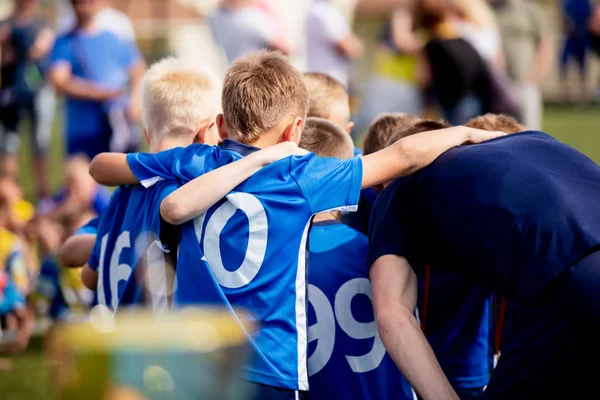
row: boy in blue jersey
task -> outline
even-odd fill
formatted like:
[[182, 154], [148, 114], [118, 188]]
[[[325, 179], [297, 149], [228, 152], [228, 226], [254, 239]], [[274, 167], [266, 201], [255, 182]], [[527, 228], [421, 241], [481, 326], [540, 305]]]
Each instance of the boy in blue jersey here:
[[[422, 168], [449, 148], [468, 142], [477, 142], [502, 135], [461, 127], [413, 136], [369, 157], [342, 160], [314, 156], [292, 157], [272, 163], [259, 171], [210, 209], [182, 227], [177, 268], [178, 289], [174, 296], [178, 304], [214, 303], [251, 310], [260, 326], [259, 332], [250, 339], [254, 352], [253, 362], [245, 367], [245, 378], [256, 385], [257, 398], [294, 398], [308, 389], [305, 255], [308, 230], [312, 215], [327, 210], [350, 210], [356, 208], [361, 188], [372, 186]], [[308, 108], [308, 93], [301, 74], [281, 54], [264, 51], [241, 58], [233, 64], [226, 76], [223, 91], [223, 114], [216, 117], [219, 132], [224, 141], [220, 147], [191, 146], [157, 154], [99, 155], [93, 162], [95, 178], [103, 184], [124, 184], [138, 182], [148, 186], [164, 178], [187, 182], [231, 161], [283, 142], [299, 142]], [[156, 210], [167, 222], [182, 222], [193, 217], [196, 200], [204, 195], [187, 190], [190, 196], [179, 202], [168, 196]], [[137, 179], [131, 180], [131, 171]]]
[[[351, 114], [349, 96], [343, 84], [336, 79], [326, 74], [317, 72], [308, 72], [303, 74], [309, 96], [309, 108], [307, 113], [307, 117], [315, 117], [330, 120], [346, 130], [347, 134], [351, 134], [355, 124], [350, 119]], [[362, 151], [354, 146], [353, 155], [358, 156], [362, 155]]]
[[[162, 220], [156, 210], [164, 198], [179, 186], [174, 181], [157, 182], [157, 190], [148, 191], [137, 185], [118, 188], [113, 195], [107, 208], [102, 214], [98, 224], [96, 241], [87, 265], [82, 269], [82, 280], [87, 287], [97, 290], [98, 303], [115, 311], [121, 305], [137, 305], [151, 300], [153, 309], [158, 312], [166, 310], [171, 291], [170, 273], [178, 237], [178, 231]], [[219, 139], [214, 128], [214, 118], [219, 110], [220, 83], [211, 75], [171, 58], [162, 61], [152, 66], [145, 76], [142, 84], [145, 136], [153, 152], [191, 144], [193, 142], [216, 144]], [[269, 157], [280, 158], [291, 153], [288, 145], [283, 152], [271, 151], [264, 156], [249, 159], [242, 163], [243, 173], [238, 172], [238, 182], [246, 178], [255, 168], [270, 162]], [[228, 182], [226, 193], [235, 185]], [[212, 200], [211, 205], [218, 200], [222, 195]], [[236, 161], [231, 156], [228, 161]], [[205, 196], [210, 199], [212, 193]]]
[[458, 398], [443, 373], [412, 312], [416, 303], [418, 287], [413, 265], [445, 265], [447, 270], [489, 287], [507, 298], [508, 307], [499, 360], [483, 398], [584, 398], [595, 389], [595, 369], [587, 366], [586, 361], [596, 359], [600, 353], [597, 337], [600, 332], [600, 276], [598, 272], [600, 239], [600, 167], [582, 154], [541, 132], [525, 131], [475, 146], [454, 149], [444, 154], [428, 167], [406, 179], [395, 180], [378, 196], [372, 215], [368, 262], [373, 290], [374, 305], [380, 333], [387, 350], [423, 398]]
[[[385, 350], [377, 330], [371, 298], [371, 286], [365, 266], [368, 249], [368, 237], [340, 222], [339, 211], [316, 214], [309, 234], [308, 275], [308, 341], [309, 345], [308, 366], [311, 399], [413, 399], [412, 389]], [[353, 157], [353, 147], [351, 138], [333, 123], [322, 119], [308, 118], [299, 146], [320, 156], [347, 159]]]

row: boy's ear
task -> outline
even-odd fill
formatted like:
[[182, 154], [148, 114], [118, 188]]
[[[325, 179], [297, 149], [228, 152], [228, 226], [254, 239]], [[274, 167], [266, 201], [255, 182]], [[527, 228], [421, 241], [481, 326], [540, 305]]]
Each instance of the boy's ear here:
[[149, 134], [145, 128], [143, 132], [145, 140], [148, 145], [150, 145], [150, 138]]
[[301, 117], [296, 117], [286, 128], [283, 133], [283, 141], [292, 141], [298, 144], [300, 143], [301, 135], [302, 134], [303, 120]]
[[349, 135], [351, 133], [355, 125], [355, 123], [351, 121], [346, 125], [346, 131]]
[[218, 114], [216, 118], [217, 130], [218, 128], [219, 135], [222, 140], [224, 140], [230, 137], [230, 133], [226, 123], [225, 122], [223, 114]]
[[207, 143], [207, 141], [209, 142], [211, 141], [206, 139], [208, 139], [208, 133], [211, 128], [215, 125], [215, 122], [210, 120], [211, 119], [205, 119], [201, 124], [194, 138], [193, 143], [206, 144], [210, 144], [212, 145], [214, 143]]

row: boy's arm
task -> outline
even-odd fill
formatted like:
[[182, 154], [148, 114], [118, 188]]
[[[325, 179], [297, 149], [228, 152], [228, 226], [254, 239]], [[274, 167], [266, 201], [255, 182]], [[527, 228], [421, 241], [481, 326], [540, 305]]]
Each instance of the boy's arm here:
[[161, 203], [160, 209], [161, 217], [167, 222], [173, 225], [180, 225], [196, 217], [201, 214], [224, 197], [232, 190], [266, 165], [292, 155], [304, 155], [308, 153], [292, 142], [285, 142], [274, 146], [258, 151], [232, 163], [209, 172], [189, 182], [165, 198]]
[[60, 259], [64, 267], [74, 268], [79, 267], [87, 263], [88, 259], [89, 259], [95, 245], [96, 235], [92, 234], [82, 234], [80, 235], [72, 236], [64, 242], [59, 251]]
[[97, 271], [95, 271], [87, 264], [85, 264], [81, 271], [81, 276], [82, 282], [88, 289], [92, 290], [96, 290], [98, 281], [98, 275]]
[[379, 333], [387, 351], [419, 395], [426, 399], [459, 399], [443, 372], [434, 354], [413, 313], [416, 306], [417, 296], [417, 277], [406, 259], [396, 255], [386, 255], [376, 259], [371, 268], [369, 274], [372, 285], [373, 302]]
[[137, 184], [141, 182], [136, 178], [128, 164], [127, 159], [127, 155], [123, 153], [102, 153], [93, 158], [89, 168], [89, 172], [96, 182], [102, 185], [109, 186], [117, 186], [131, 184]]
[[478, 143], [506, 135], [504, 132], [486, 131], [459, 126], [421, 133], [400, 139], [392, 145], [380, 151], [363, 157], [363, 167], [362, 188], [372, 187], [397, 178], [403, 176], [409, 175], [429, 165], [444, 152], [456, 146]]

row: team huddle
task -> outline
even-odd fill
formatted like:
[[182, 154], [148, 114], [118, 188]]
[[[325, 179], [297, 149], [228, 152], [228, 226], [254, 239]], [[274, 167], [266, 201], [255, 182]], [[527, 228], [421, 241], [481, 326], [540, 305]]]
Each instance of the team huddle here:
[[458, 127], [402, 114], [384, 114], [373, 121], [366, 135], [363, 154], [353, 146], [348, 96], [342, 84], [324, 74], [298, 72], [281, 54], [265, 51], [239, 58], [227, 72], [222, 86], [212, 75], [173, 58], [152, 65], [142, 83], [143, 122], [150, 153], [104, 153], [94, 157], [89, 172], [99, 184], [118, 186], [105, 212], [85, 228], [88, 235], [69, 238], [94, 250], [71, 255], [81, 257], [83, 283], [96, 292], [98, 303], [115, 311], [146, 303], [158, 314], [190, 305], [219, 305], [251, 312], [260, 329], [249, 337], [253, 354], [242, 376], [254, 387], [255, 399], [340, 398], [368, 399], [525, 398], [587, 395], [593, 388], [595, 368], [586, 364], [600, 354], [596, 336], [600, 331], [600, 255], [600, 167], [580, 153], [540, 131], [528, 131], [509, 116], [485, 115]]

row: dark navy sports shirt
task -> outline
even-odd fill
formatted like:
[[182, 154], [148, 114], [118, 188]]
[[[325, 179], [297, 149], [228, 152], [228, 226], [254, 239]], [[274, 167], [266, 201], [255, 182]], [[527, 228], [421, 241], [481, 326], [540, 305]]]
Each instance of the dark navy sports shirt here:
[[542, 132], [528, 131], [492, 140], [481, 144], [454, 148], [441, 156], [430, 166], [407, 178], [394, 181], [378, 198], [371, 216], [369, 266], [379, 257], [388, 254], [404, 255], [411, 264], [447, 265], [453, 271], [463, 273], [489, 285], [503, 296], [519, 295], [529, 300], [555, 277], [595, 249], [600, 243], [600, 167], [586, 156]]

